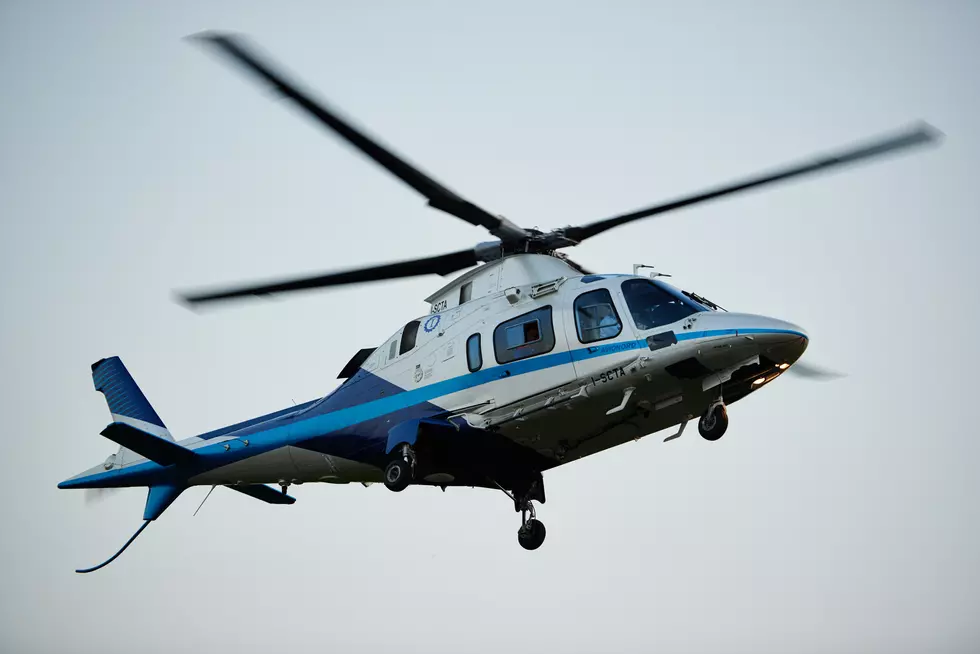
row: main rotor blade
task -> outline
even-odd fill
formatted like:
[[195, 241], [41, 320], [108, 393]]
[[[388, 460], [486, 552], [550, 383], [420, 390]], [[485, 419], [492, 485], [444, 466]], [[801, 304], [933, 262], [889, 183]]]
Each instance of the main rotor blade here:
[[922, 145], [939, 140], [942, 135], [936, 128], [924, 123], [893, 135], [880, 138], [835, 152], [816, 156], [804, 162], [793, 164], [734, 183], [637, 211], [580, 226], [566, 228], [560, 232], [570, 241], [579, 242], [618, 226], [638, 220], [761, 186], [857, 162], [900, 150]]
[[525, 230], [506, 219], [493, 215], [468, 201], [442, 185], [343, 119], [322, 101], [313, 98], [309, 92], [302, 90], [298, 84], [289, 80], [255, 49], [244, 36], [213, 32], [205, 32], [192, 37], [202, 40], [267, 82], [313, 117], [428, 199], [429, 205], [459, 218], [471, 224], [484, 227], [501, 240], [519, 240], [528, 236]]
[[249, 296], [260, 296], [293, 291], [430, 274], [446, 275], [477, 264], [479, 259], [475, 250], [465, 250], [436, 256], [373, 266], [365, 268], [329, 273], [311, 277], [286, 280], [240, 287], [198, 292], [179, 296], [182, 301], [192, 305], [219, 300], [224, 300]]
[[588, 275], [593, 274], [590, 270], [573, 260], [564, 253], [556, 251], [552, 255], [560, 259], [582, 274], [583, 275]]

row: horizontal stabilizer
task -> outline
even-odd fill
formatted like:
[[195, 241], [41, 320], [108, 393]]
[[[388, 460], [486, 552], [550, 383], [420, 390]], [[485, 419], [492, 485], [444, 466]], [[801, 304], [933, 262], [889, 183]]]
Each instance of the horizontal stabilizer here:
[[271, 504], [294, 504], [296, 499], [270, 486], [262, 484], [253, 484], [251, 485], [228, 485], [226, 487], [252, 497]]
[[107, 426], [101, 433], [105, 437], [134, 452], [154, 462], [164, 466], [191, 462], [197, 455], [192, 451], [174, 442], [143, 431], [124, 423], [116, 422]]

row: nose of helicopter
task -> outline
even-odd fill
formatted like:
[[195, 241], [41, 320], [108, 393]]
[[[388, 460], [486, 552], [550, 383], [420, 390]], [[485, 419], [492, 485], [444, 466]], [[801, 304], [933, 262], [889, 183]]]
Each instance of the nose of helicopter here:
[[805, 351], [809, 341], [808, 335], [802, 327], [790, 322], [766, 316], [741, 313], [713, 312], [709, 314], [699, 314], [696, 323], [691, 327], [690, 337], [719, 337], [723, 343], [729, 343], [737, 351], [745, 354], [752, 353], [765, 357], [778, 366], [785, 364], [792, 365]]
[[752, 340], [758, 349], [759, 354], [774, 361], [779, 367], [791, 365], [802, 356], [809, 343], [809, 336], [803, 328], [793, 323], [771, 317], [743, 314], [742, 321], [743, 327], [738, 328], [738, 334]]
[[758, 334], [772, 341], [784, 341], [790, 339], [809, 339], [806, 331], [800, 326], [784, 320], [766, 316], [750, 314], [734, 314], [728, 314], [734, 322], [738, 323], [738, 331], [740, 335], [749, 335]]

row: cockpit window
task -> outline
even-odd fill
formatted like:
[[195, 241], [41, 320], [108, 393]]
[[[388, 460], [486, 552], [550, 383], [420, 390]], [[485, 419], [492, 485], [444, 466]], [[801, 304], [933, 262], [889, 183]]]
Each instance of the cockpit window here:
[[579, 340], [584, 344], [618, 336], [622, 330], [622, 326], [611, 296], [607, 289], [601, 288], [583, 294], [577, 297], [574, 303], [574, 311]]
[[623, 293], [637, 329], [645, 330], [673, 323], [699, 311], [696, 307], [689, 304], [681, 297], [674, 296], [650, 281], [639, 279], [629, 279], [622, 284]]

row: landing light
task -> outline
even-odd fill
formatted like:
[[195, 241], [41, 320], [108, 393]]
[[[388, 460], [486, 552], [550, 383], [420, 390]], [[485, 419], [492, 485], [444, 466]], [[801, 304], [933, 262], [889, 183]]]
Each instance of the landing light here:
[[763, 377], [753, 380], [752, 384], [757, 386], [762, 384], [767, 380]]
[[781, 364], [777, 367], [781, 370], [785, 370], [789, 368], [790, 366], [790, 364], [785, 362]]

